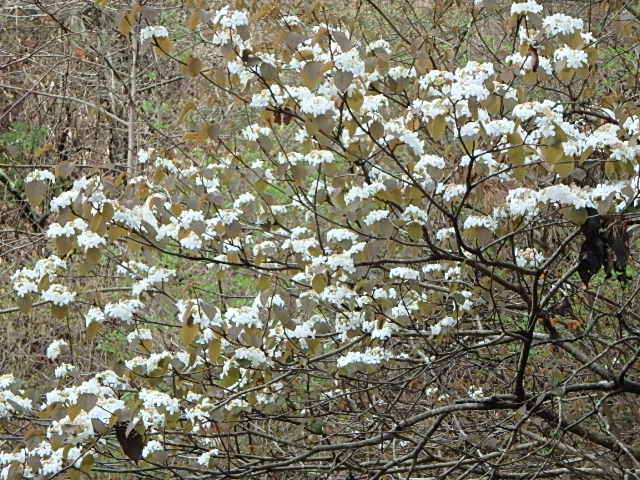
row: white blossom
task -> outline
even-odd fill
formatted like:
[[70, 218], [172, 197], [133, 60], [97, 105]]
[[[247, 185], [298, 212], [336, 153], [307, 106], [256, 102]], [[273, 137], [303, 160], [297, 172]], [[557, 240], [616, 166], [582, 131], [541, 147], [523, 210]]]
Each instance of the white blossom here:
[[129, 333], [127, 336], [127, 340], [130, 344], [138, 341], [147, 340], [152, 340], [152, 335], [151, 330], [145, 328], [141, 328]]
[[390, 270], [390, 278], [397, 278], [405, 280], [419, 280], [419, 271], [406, 267], [396, 267]]
[[340, 368], [353, 364], [377, 365], [382, 363], [389, 358], [389, 354], [385, 352], [380, 347], [372, 347], [374, 348], [369, 348], [364, 352], [349, 352], [345, 355], [342, 356], [337, 359], [337, 366]]
[[85, 326], [88, 327], [93, 323], [97, 323], [100, 324], [104, 323], [105, 317], [104, 313], [101, 309], [96, 307], [91, 307], [85, 315]]
[[300, 104], [300, 108], [303, 113], [316, 116], [325, 114], [333, 111], [335, 107], [333, 100], [323, 96], [309, 94], [301, 99]]
[[133, 319], [133, 315], [145, 305], [140, 301], [135, 299], [129, 299], [127, 300], [123, 300], [117, 303], [108, 303], [104, 309], [106, 316], [124, 321], [128, 323]]
[[326, 237], [328, 242], [338, 242], [346, 240], [353, 241], [357, 240], [357, 234], [350, 230], [341, 228], [335, 228], [327, 231]]
[[566, 65], [566, 67], [571, 68], [577, 69], [582, 67], [588, 65], [588, 57], [587, 53], [582, 50], [569, 48], [571, 47], [564, 46], [555, 50], [554, 55], [554, 60], [558, 63]]
[[95, 248], [106, 245], [106, 240], [101, 236], [91, 231], [87, 230], [79, 235], [77, 239], [78, 245], [86, 251], [91, 248]]
[[13, 374], [10, 373], [6, 374], [0, 375], [0, 390], [4, 390], [11, 386], [15, 383], [15, 378]]
[[75, 300], [76, 293], [69, 290], [65, 285], [57, 284], [51, 284], [47, 290], [42, 293], [42, 300], [50, 302], [57, 306], [64, 306], [69, 304]]
[[242, 347], [236, 349], [234, 356], [235, 360], [246, 360], [250, 363], [253, 368], [257, 368], [261, 366], [269, 363], [265, 354], [263, 351], [255, 347]]
[[144, 388], [139, 392], [138, 396], [143, 403], [145, 408], [158, 407], [164, 408], [168, 413], [173, 414], [178, 413], [180, 409], [178, 400], [163, 392]]
[[390, 212], [387, 210], [373, 210], [367, 214], [363, 221], [367, 225], [371, 225], [380, 221], [388, 217]]
[[203, 466], [208, 467], [210, 461], [211, 455], [215, 456], [219, 455], [219, 451], [218, 449], [214, 449], [203, 453], [197, 458], [197, 462], [198, 464]]
[[47, 229], [47, 233], [46, 234], [48, 238], [71, 237], [75, 235], [75, 230], [71, 222], [68, 222], [63, 226], [57, 223], [51, 223]]
[[162, 443], [157, 440], [149, 440], [143, 448], [142, 455], [143, 458], [147, 458], [153, 454], [153, 453], [164, 450]]
[[65, 377], [74, 372], [77, 368], [73, 365], [67, 363], [63, 363], [61, 364], [55, 368], [54, 372], [54, 376], [57, 378], [61, 378]]
[[542, 6], [538, 4], [535, 0], [529, 0], [525, 2], [513, 3], [511, 6], [511, 15], [519, 15], [529, 13], [538, 13], [542, 12], [543, 8]]
[[552, 36], [560, 34], [563, 35], [569, 35], [583, 29], [584, 23], [582, 19], [572, 17], [565, 14], [560, 13], [545, 17], [543, 21], [543, 27], [544, 31], [548, 36]]
[[62, 339], [57, 339], [50, 343], [46, 351], [46, 354], [49, 359], [53, 361], [57, 359], [62, 352], [62, 348], [69, 345], [66, 341]]
[[368, 198], [386, 189], [383, 183], [378, 182], [374, 182], [369, 184], [365, 184], [362, 186], [353, 186], [347, 193], [344, 197], [345, 203], [349, 204], [354, 202], [363, 200]]
[[544, 255], [540, 252], [534, 248], [529, 248], [523, 249], [515, 248], [515, 255], [516, 265], [522, 268], [531, 268], [540, 267], [544, 263], [545, 259]]
[[55, 176], [51, 171], [38, 169], [31, 172], [24, 178], [24, 183], [29, 183], [35, 181], [47, 181], [55, 184]]
[[342, 71], [353, 73], [356, 77], [365, 73], [365, 65], [359, 54], [358, 49], [353, 48], [347, 52], [337, 55], [334, 58], [336, 68]]
[[161, 38], [165, 38], [169, 36], [167, 28], [163, 26], [147, 26], [142, 28], [140, 32], [140, 41], [143, 42], [153, 37]]
[[466, 218], [463, 227], [465, 230], [473, 228], [482, 227], [487, 229], [491, 231], [495, 231], [497, 227], [497, 222], [493, 218], [486, 216], [477, 216], [473, 215]]

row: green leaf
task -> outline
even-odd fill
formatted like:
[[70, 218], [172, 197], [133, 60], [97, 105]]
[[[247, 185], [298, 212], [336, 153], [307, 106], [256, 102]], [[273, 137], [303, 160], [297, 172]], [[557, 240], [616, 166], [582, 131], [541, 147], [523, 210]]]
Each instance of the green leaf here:
[[307, 62], [302, 71], [302, 79], [305, 86], [311, 90], [315, 89], [320, 83], [323, 77], [322, 74], [322, 68], [323, 64], [321, 62], [317, 62]]
[[30, 204], [35, 207], [39, 206], [44, 200], [47, 189], [46, 183], [42, 181], [36, 180], [37, 181], [32, 181], [25, 184], [24, 189], [25, 193]]
[[221, 339], [217, 337], [210, 341], [208, 348], [207, 353], [210, 363], [217, 363], [220, 361], [221, 345]]
[[581, 225], [584, 224], [588, 216], [587, 210], [584, 208], [577, 209], [573, 206], [569, 206], [563, 208], [560, 210], [565, 219], [577, 225]]
[[221, 383], [223, 387], [227, 388], [231, 386], [237, 382], [240, 377], [240, 370], [236, 367], [232, 367], [228, 369], [228, 370], [226, 375], [221, 379]]
[[325, 289], [328, 284], [328, 280], [326, 275], [324, 274], [318, 274], [313, 277], [312, 282], [312, 287], [316, 293], [320, 294]]

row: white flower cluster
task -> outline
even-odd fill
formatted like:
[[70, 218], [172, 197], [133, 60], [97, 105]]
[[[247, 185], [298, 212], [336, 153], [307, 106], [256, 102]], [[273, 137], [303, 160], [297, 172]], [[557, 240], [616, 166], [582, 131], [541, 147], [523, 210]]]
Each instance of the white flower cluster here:
[[127, 336], [127, 340], [129, 344], [139, 341], [148, 340], [152, 340], [152, 331], [146, 328], [141, 328], [130, 332]]
[[337, 68], [342, 71], [352, 73], [357, 76], [363, 75], [365, 72], [365, 64], [359, 54], [358, 49], [353, 48], [347, 52], [336, 55], [334, 59]]
[[436, 336], [442, 333], [443, 328], [452, 328], [456, 326], [458, 322], [454, 317], [449, 316], [442, 319], [436, 324], [431, 327], [431, 335]]
[[587, 53], [579, 49], [573, 49], [567, 46], [565, 46], [555, 50], [554, 54], [554, 58], [556, 65], [565, 66], [569, 68], [577, 69], [588, 65], [588, 57]]
[[54, 372], [54, 376], [57, 378], [63, 378], [77, 371], [77, 367], [73, 365], [66, 363], [62, 363], [55, 368]]
[[513, 3], [511, 6], [511, 15], [521, 15], [529, 13], [541, 13], [544, 8], [534, 0], [526, 0], [528, 1]]
[[419, 280], [420, 272], [411, 268], [405, 267], [396, 267], [391, 269], [389, 274], [390, 278], [398, 278], [404, 280]]
[[465, 219], [463, 227], [465, 230], [475, 228], [485, 228], [491, 231], [495, 231], [497, 227], [497, 222], [493, 218], [486, 216], [479, 216], [471, 215]]
[[143, 389], [139, 392], [138, 396], [146, 409], [153, 409], [160, 408], [166, 410], [167, 413], [172, 414], [178, 413], [180, 411], [180, 407], [178, 399], [174, 398], [163, 392], [147, 389]]
[[142, 164], [146, 164], [154, 153], [155, 149], [151, 147], [147, 149], [140, 149], [139, 148], [137, 158], [138, 156], [138, 163]]
[[144, 308], [144, 304], [140, 301], [136, 299], [121, 300], [117, 303], [108, 303], [104, 309], [106, 316], [126, 322], [126, 323], [130, 323], [133, 319], [134, 314], [140, 309]]
[[46, 354], [49, 359], [53, 361], [56, 360], [61, 353], [63, 347], [68, 346], [68, 342], [62, 339], [57, 339], [50, 343], [47, 349]]
[[522, 268], [533, 268], [540, 267], [544, 263], [545, 259], [544, 255], [540, 252], [534, 248], [529, 248], [523, 249], [515, 248], [515, 255], [516, 265]]
[[363, 221], [367, 225], [372, 225], [388, 217], [390, 212], [387, 210], [373, 210], [367, 214]]
[[248, 12], [244, 10], [231, 10], [228, 4], [224, 6], [224, 7], [218, 10], [211, 20], [212, 24], [218, 24], [226, 28], [236, 29], [237, 27], [246, 26], [249, 22]]
[[50, 224], [47, 230], [47, 237], [52, 238], [63, 237], [72, 237], [76, 235], [76, 231], [85, 232], [88, 227], [87, 223], [83, 220], [79, 218], [75, 219], [75, 220], [67, 222], [64, 226], [57, 223]]
[[92, 307], [86, 312], [85, 317], [85, 326], [88, 327], [93, 323], [97, 323], [100, 324], [104, 323], [105, 317], [104, 312], [100, 308], [96, 307]]
[[[8, 389], [11, 385], [7, 385], [6, 387], [2, 387], [2, 391], [0, 391], [0, 418], [5, 418], [17, 413], [21, 410], [28, 412], [33, 408], [32, 400], [21, 396], [21, 392], [15, 393]], [[0, 459], [2, 458], [2, 454], [0, 454]], [[5, 378], [5, 384], [7, 383]]]
[[200, 236], [194, 232], [190, 232], [187, 236], [181, 239], [180, 240], [180, 245], [184, 248], [191, 250], [199, 250], [203, 244], [202, 240]]
[[170, 279], [175, 276], [176, 272], [172, 269], [159, 268], [154, 266], [148, 268], [145, 264], [146, 270], [146, 276], [132, 285], [131, 290], [132, 295], [138, 297], [142, 292], [146, 291], [154, 285], [161, 283]]
[[65, 306], [69, 304], [75, 300], [76, 293], [69, 290], [67, 286], [60, 284], [51, 284], [49, 288], [42, 293], [42, 300], [50, 302], [57, 306]]
[[570, 35], [583, 29], [584, 23], [582, 19], [572, 17], [565, 14], [560, 13], [545, 17], [543, 21], [543, 29], [548, 36], [563, 35]]
[[385, 185], [379, 182], [374, 182], [369, 184], [365, 184], [361, 186], [354, 186], [345, 194], [344, 199], [346, 204], [350, 204], [355, 202], [364, 200], [373, 196], [380, 192], [385, 190]]
[[[383, 341], [388, 339], [392, 337], [395, 332], [399, 329], [398, 325], [394, 323], [386, 321], [379, 325], [377, 318], [372, 321], [364, 321], [362, 325], [362, 330], [369, 333], [372, 339], [382, 340]], [[404, 308], [404, 305], [401, 306]]]
[[55, 183], [55, 177], [53, 173], [48, 170], [34, 170], [27, 175], [24, 180], [24, 183], [28, 183], [36, 181], [48, 182]]
[[66, 262], [58, 257], [54, 255], [44, 259], [39, 260], [34, 267], [30, 269], [25, 267], [16, 271], [11, 277], [13, 289], [19, 297], [23, 297], [29, 293], [34, 293], [38, 291], [38, 286], [41, 280], [47, 275], [50, 279], [55, 278], [58, 270], [66, 268]]
[[337, 367], [342, 368], [351, 365], [363, 364], [366, 365], [377, 365], [381, 364], [389, 359], [390, 354], [379, 347], [372, 347], [363, 352], [359, 352], [351, 351], [337, 359]]
[[352, 231], [347, 229], [341, 228], [335, 228], [328, 231], [326, 235], [327, 242], [339, 242], [347, 240], [352, 242], [357, 240], [358, 236]]
[[164, 351], [166, 352], [154, 353], [144, 357], [140, 356], [135, 357], [126, 361], [125, 365], [129, 370], [145, 374], [150, 374], [158, 369], [163, 365], [168, 364], [176, 356], [170, 352]]
[[218, 456], [220, 453], [218, 449], [212, 449], [201, 454], [196, 460], [198, 464], [203, 466], [208, 467], [210, 462], [211, 456]]
[[234, 355], [234, 360], [243, 360], [248, 361], [253, 368], [258, 368], [264, 365], [268, 365], [269, 363], [268, 359], [263, 351], [255, 347], [242, 347], [236, 349]]
[[193, 320], [194, 324], [198, 325], [203, 329], [211, 327], [223, 327], [225, 324], [220, 312], [219, 308], [214, 308], [215, 313], [213, 318], [211, 318], [206, 314], [204, 309], [199, 300], [193, 299], [185, 300], [180, 298], [176, 303], [178, 321], [182, 321], [187, 310], [189, 310]]
[[300, 101], [300, 109], [303, 113], [316, 116], [332, 113], [335, 109], [335, 105], [333, 100], [321, 95], [315, 95], [310, 92], [302, 97]]
[[21, 478], [47, 478], [55, 476], [63, 470], [65, 457], [63, 452], [67, 451], [66, 458], [72, 463], [76, 463], [77, 459], [81, 457], [81, 449], [78, 447], [73, 447], [69, 449], [62, 447], [54, 449], [49, 441], [44, 440], [35, 446], [29, 448], [25, 447], [10, 453], [4, 453], [0, 454], [0, 465], [4, 466], [0, 472], [0, 478], [4, 479], [8, 477], [10, 471], [15, 469], [18, 465], [22, 467]]
[[89, 249], [101, 247], [106, 245], [106, 239], [94, 232], [87, 230], [80, 234], [77, 239], [78, 245], [79, 247], [83, 248], [85, 252]]
[[127, 389], [131, 387], [119, 377], [111, 369], [100, 372], [90, 379], [79, 384], [81, 385], [52, 390], [46, 393], [46, 399], [41, 408], [44, 410], [53, 405], [69, 406], [77, 404], [78, 400], [81, 395], [94, 395], [100, 399], [93, 410], [95, 411], [92, 415], [96, 416], [100, 412], [106, 412], [102, 415], [113, 413], [117, 408], [112, 409], [106, 407], [110, 405], [121, 405], [118, 408], [122, 408], [124, 403], [120, 404], [121, 401], [114, 398], [116, 390]]
[[140, 41], [144, 42], [154, 37], [161, 38], [166, 38], [169, 36], [167, 28], [163, 26], [146, 26], [140, 30]]
[[143, 458], [147, 458], [151, 456], [155, 452], [163, 451], [164, 447], [160, 441], [156, 440], [149, 440], [145, 445], [143, 449], [142, 454]]
[[[520, 70], [520, 75], [533, 70], [534, 62], [534, 56], [532, 55], [523, 56], [518, 51], [505, 57], [505, 62], [510, 65], [517, 66]], [[552, 74], [553, 70], [551, 62], [547, 57], [538, 54], [538, 68], [548, 74]], [[515, 108], [521, 108], [521, 105], [517, 105]]]
[[611, 184], [600, 184], [593, 188], [562, 184], [554, 185], [538, 190], [534, 190], [526, 188], [519, 188], [509, 191], [506, 198], [506, 206], [509, 214], [515, 216], [532, 216], [538, 214], [540, 205], [548, 204], [564, 206], [572, 206], [577, 209], [589, 207], [596, 208], [600, 202], [616, 198], [620, 201], [620, 205], [626, 204], [631, 198], [636, 189], [630, 188], [636, 180], [632, 178], [628, 181]]
[[137, 206], [130, 209], [129, 208], [121, 207], [116, 211], [113, 217], [113, 221], [121, 223], [130, 229], [136, 231], [148, 232], [145, 223], [149, 225], [153, 230], [158, 231], [159, 229], [159, 225], [154, 213], [149, 207], [143, 206]]
[[263, 326], [259, 316], [259, 309], [255, 306], [242, 306], [235, 308], [230, 308], [225, 312], [224, 317], [225, 321], [239, 327], [260, 328]]

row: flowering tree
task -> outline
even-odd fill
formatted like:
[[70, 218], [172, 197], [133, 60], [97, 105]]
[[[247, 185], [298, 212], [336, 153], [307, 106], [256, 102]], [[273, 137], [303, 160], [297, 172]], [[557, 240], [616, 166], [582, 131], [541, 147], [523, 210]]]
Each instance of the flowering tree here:
[[[553, 13], [531, 0], [507, 6], [482, 1], [448, 6], [466, 27], [457, 26], [440, 1], [417, 8], [415, 20], [390, 16], [374, 1], [355, 12], [362, 23], [351, 29], [323, 4], [299, 10], [274, 3], [207, 9], [195, 0], [181, 11], [187, 27], [174, 37], [170, 28], [147, 22], [138, 4], [121, 12], [119, 31], [145, 55], [178, 65], [192, 83], [176, 123], [187, 128], [182, 139], [156, 137], [127, 161], [127, 174], [113, 175], [37, 170], [25, 177], [25, 194], [34, 210], [51, 211], [49, 254], [11, 274], [15, 305], [1, 311], [6, 315], [49, 315], [68, 326], [68, 334], [47, 346], [56, 381], [44, 387], [23, 384], [9, 372], [0, 378], [0, 416], [3, 422], [2, 478], [90, 477], [96, 472], [179, 478], [636, 478], [640, 465], [635, 397], [640, 392], [637, 281], [634, 276], [633, 245], [640, 118], [631, 99], [637, 90], [637, 65], [624, 56], [637, 47], [638, 16], [632, 7], [607, 4], [608, 12]], [[88, 363], [83, 355], [113, 331], [127, 338], [113, 365]], [[73, 186], [50, 199], [47, 190], [70, 174]], [[435, 37], [420, 29], [429, 23], [442, 31]], [[369, 38], [376, 21], [384, 38]], [[615, 37], [596, 33], [618, 27]]]

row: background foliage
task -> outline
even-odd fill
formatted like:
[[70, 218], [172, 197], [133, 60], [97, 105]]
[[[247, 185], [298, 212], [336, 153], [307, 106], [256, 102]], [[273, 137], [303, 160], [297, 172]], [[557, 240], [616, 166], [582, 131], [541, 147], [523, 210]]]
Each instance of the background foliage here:
[[0, 29], [8, 39], [0, 49], [0, 138], [2, 314], [0, 397], [0, 465], [2, 478], [106, 477], [205, 478], [636, 478], [640, 473], [636, 396], [640, 391], [636, 243], [640, 115], [638, 111], [638, 40], [640, 12], [634, 2], [371, 1], [143, 2], [43, 2], [14, 2], [0, 10]]

